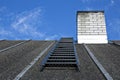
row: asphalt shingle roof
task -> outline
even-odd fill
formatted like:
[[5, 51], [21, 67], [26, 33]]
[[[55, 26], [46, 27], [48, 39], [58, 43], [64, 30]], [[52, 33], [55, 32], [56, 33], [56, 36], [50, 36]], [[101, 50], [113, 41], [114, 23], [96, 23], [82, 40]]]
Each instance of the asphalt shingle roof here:
[[[54, 68], [56, 67], [50, 68], [45, 68], [41, 73], [40, 70], [40, 64], [44, 58], [48, 53], [51, 49], [52, 47], [48, 49], [45, 53], [25, 74], [20, 80], [105, 80], [105, 78], [100, 71], [93, 61], [90, 57], [82, 44], [76, 44], [77, 53], [79, 60], [80, 66], [80, 72], [76, 71], [76, 69], [72, 68]], [[25, 43], [15, 47], [2, 52], [0, 52], [0, 80], [12, 80], [28, 65], [35, 57], [52, 43], [54, 43], [54, 41], [41, 41], [39, 40], [37, 41], [32, 40]], [[88, 44], [89, 49], [93, 52], [95, 56], [98, 60], [112, 77], [113, 77], [114, 80], [120, 80], [120, 58], [120, 46], [112, 44]], [[0, 41], [0, 50], [5, 49], [3, 48], [9, 47], [18, 43], [22, 42], [23, 40], [16, 41], [4, 40], [5, 41]], [[117, 41], [117, 43], [120, 42], [120, 41]]]

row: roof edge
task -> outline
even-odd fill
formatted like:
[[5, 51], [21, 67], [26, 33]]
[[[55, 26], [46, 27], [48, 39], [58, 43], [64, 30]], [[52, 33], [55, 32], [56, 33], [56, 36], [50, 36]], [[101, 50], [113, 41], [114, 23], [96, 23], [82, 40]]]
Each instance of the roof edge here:
[[77, 13], [87, 13], [94, 12], [92, 13], [103, 12], [104, 14], [104, 10], [89, 10], [87, 11], [77, 11]]

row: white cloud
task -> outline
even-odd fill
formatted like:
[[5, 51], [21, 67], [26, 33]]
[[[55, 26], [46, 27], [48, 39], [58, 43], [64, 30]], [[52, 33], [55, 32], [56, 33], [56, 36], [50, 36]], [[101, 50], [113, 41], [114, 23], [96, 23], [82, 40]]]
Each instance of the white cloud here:
[[115, 1], [114, 3], [114, 0], [111, 0], [111, 5], [114, 5]]
[[46, 36], [45, 40], [54, 40], [60, 37], [60, 36], [55, 34], [55, 35], [50, 36]]
[[95, 0], [80, 0], [84, 3], [90, 2], [93, 1], [97, 1]]
[[109, 2], [108, 7], [110, 7], [114, 6], [115, 2], [114, 0], [110, 0], [110, 4]]
[[[4, 25], [4, 23], [1, 25], [4, 27], [0, 27], [0, 38], [3, 39], [16, 39], [14, 40], [19, 39], [40, 39], [51, 40], [56, 39], [60, 37], [59, 35], [55, 34], [52, 35], [47, 32], [43, 32], [43, 29], [46, 28], [41, 26], [42, 24], [42, 17], [41, 19], [42, 15], [41, 8], [38, 8], [40, 7], [34, 9], [27, 11], [29, 10], [25, 11], [24, 11], [18, 14], [12, 13], [13, 14], [15, 15], [7, 16], [7, 15], [11, 14], [11, 12], [10, 12], [6, 14], [1, 14], [9, 18], [10, 19], [9, 21], [9, 25], [7, 21], [6, 20], [7, 25], [8, 26]], [[3, 11], [3, 9], [7, 9], [5, 8], [3, 8], [1, 9], [0, 10]], [[1, 18], [4, 19], [4, 17]], [[6, 21], [2, 21], [4, 22]]]
[[[40, 8], [36, 8], [34, 9], [29, 11], [25, 11], [19, 14], [17, 14], [16, 18], [13, 23], [12, 26], [15, 28], [20, 26], [24, 24], [26, 24], [35, 23], [35, 24], [41, 21], [37, 21], [40, 20], [41, 16], [40, 18], [41, 14], [41, 9]], [[36, 21], [38, 22], [35, 22]]]
[[[38, 25], [42, 24], [41, 21], [41, 10], [40, 8], [36, 8], [28, 11], [24, 11], [18, 14], [9, 16], [8, 15], [12, 13], [10, 12], [6, 13], [8, 14], [3, 14], [7, 12], [4, 12], [8, 10], [7, 9], [6, 7], [1, 7], [0, 10], [1, 14], [0, 12], [0, 18], [1, 16], [0, 20], [2, 21], [4, 19], [5, 21], [2, 22], [5, 22], [6, 21], [6, 23], [8, 24], [5, 24], [1, 22], [1, 23], [0, 25], [3, 25], [1, 26], [0, 27], [0, 38], [10, 39], [8, 38], [17, 39], [27, 39], [29, 38], [34, 39], [38, 39], [45, 38], [45, 33], [44, 33], [39, 30], [40, 26]], [[7, 22], [7, 19], [6, 20], [5, 17], [8, 18], [7, 17], [9, 18], [9, 22]], [[11, 18], [11, 22], [10, 20]], [[24, 37], [21, 37], [22, 36]]]
[[88, 0], [81, 0], [83, 2], [85, 2], [83, 3], [90, 1]]
[[0, 35], [2, 36], [6, 35], [10, 35], [12, 33], [8, 31], [7, 30], [3, 29], [1, 29], [0, 27]]
[[9, 37], [13, 37], [12, 32], [5, 29], [0, 26], [0, 39], [7, 39]]
[[95, 10], [93, 8], [87, 7], [86, 6], [85, 10], [90, 11], [91, 10]]
[[45, 36], [45, 33], [38, 31], [38, 28], [41, 28], [39, 26], [41, 23], [41, 18], [40, 20], [41, 16], [41, 9], [40, 8], [36, 8], [34, 9], [29, 11], [25, 11], [17, 15], [15, 19], [14, 20], [11, 25], [15, 30], [16, 31], [23, 35], [24, 35], [34, 38], [39, 38], [40, 40], [40, 38]]
[[111, 8], [109, 7], [113, 7], [115, 5], [115, 1], [114, 0], [110, 0], [110, 3], [109, 1], [108, 5], [105, 6], [106, 11], [107, 10]]

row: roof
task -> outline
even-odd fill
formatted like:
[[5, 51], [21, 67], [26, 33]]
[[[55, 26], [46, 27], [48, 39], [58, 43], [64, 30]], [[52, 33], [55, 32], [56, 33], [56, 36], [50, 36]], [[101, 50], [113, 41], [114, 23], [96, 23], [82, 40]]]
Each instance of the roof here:
[[[45, 50], [43, 49], [47, 49], [47, 51], [37, 60], [36, 61], [34, 65], [32, 65], [30, 69], [22, 76], [20, 80], [105, 80], [105, 78], [101, 72], [91, 58], [84, 47], [83, 44], [76, 44], [77, 55], [79, 59], [80, 66], [80, 72], [77, 71], [73, 68], [55, 68], [57, 67], [49, 68], [45, 68], [41, 73], [40, 70], [40, 64], [45, 57], [52, 48], [56, 42], [57, 41], [49, 41], [31, 40], [27, 41], [23, 40], [12, 40], [14, 41], [6, 40], [2, 40], [4, 41], [0, 41], [0, 51], [6, 48], [10, 47], [10, 48], [4, 51], [0, 52], [0, 80], [12, 80], [27, 66], [40, 54], [42, 54], [41, 52]], [[111, 76], [112, 76], [114, 80], [119, 80], [120, 78], [120, 62], [120, 46], [113, 44], [86, 44], [98, 60]], [[20, 44], [14, 47], [11, 47], [16, 44], [19, 44], [17, 43], [22, 43]], [[49, 46], [50, 46], [48, 49], [46, 48]], [[120, 42], [120, 41], [116, 41], [119, 42]], [[23, 43], [20, 42], [25, 42]]]

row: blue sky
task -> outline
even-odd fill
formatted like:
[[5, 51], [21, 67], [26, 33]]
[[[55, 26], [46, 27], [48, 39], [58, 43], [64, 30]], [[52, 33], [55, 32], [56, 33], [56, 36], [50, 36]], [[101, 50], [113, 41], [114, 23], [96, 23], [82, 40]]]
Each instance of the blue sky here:
[[61, 37], [74, 37], [76, 40], [76, 12], [80, 10], [104, 10], [105, 12], [107, 29], [108, 39], [111, 40], [120, 40], [120, 9], [119, 11], [120, 0], [0, 0], [0, 39], [10, 39], [14, 40], [21, 39], [26, 39], [49, 40], [58, 39]]

